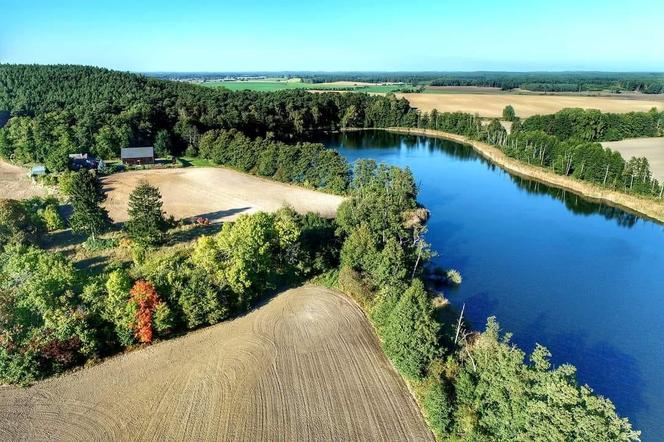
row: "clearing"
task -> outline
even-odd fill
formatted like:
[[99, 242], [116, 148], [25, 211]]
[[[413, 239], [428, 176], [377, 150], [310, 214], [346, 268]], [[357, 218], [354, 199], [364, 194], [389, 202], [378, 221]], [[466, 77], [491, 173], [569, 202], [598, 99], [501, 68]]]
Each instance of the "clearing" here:
[[661, 182], [664, 182], [664, 137], [654, 137], [652, 138], [643, 138], [627, 139], [619, 141], [609, 142], [602, 142], [603, 146], [619, 152], [627, 161], [632, 157], [647, 157], [653, 176]]
[[44, 196], [49, 193], [46, 188], [34, 183], [27, 175], [28, 169], [24, 168], [0, 161], [0, 197], [5, 198], [17, 199], [17, 200], [30, 198], [36, 196]]
[[212, 222], [232, 220], [241, 214], [261, 211], [270, 212], [277, 210], [284, 206], [288, 206], [300, 213], [314, 212], [326, 217], [334, 217], [343, 197], [325, 193], [246, 174], [228, 169], [215, 167], [207, 168], [190, 167], [175, 169], [158, 169], [118, 173], [102, 178], [108, 197], [104, 204], [114, 222], [123, 222], [128, 219], [127, 208], [129, 195], [141, 179], [159, 188], [167, 215], [172, 215], [177, 219], [193, 217], [206, 217]]
[[239, 318], [111, 359], [96, 366], [39, 383], [29, 388], [10, 387], [0, 388], [0, 440], [317, 440], [397, 441], [408, 440], [433, 440], [408, 389], [382, 352], [373, 330], [359, 308], [340, 293], [320, 287], [306, 286], [280, 293], [264, 305]]
[[397, 97], [405, 97], [412, 106], [424, 111], [429, 112], [434, 109], [443, 112], [451, 112], [460, 111], [472, 113], [478, 113], [483, 117], [501, 117], [505, 106], [512, 105], [518, 116], [523, 118], [537, 114], [549, 114], [554, 113], [564, 108], [572, 108], [576, 107], [598, 109], [604, 112], [624, 113], [632, 111], [647, 111], [654, 107], [664, 110], [664, 97], [658, 100], [625, 98], [551, 95], [522, 95], [503, 93], [490, 94], [486, 93], [397, 93]]

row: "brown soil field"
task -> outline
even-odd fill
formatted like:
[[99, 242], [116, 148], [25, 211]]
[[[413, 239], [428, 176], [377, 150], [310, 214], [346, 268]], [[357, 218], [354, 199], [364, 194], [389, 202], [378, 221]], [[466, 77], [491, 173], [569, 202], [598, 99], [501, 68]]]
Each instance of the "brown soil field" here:
[[28, 169], [24, 168], [0, 161], [0, 198], [25, 199], [35, 196], [43, 196], [49, 193], [47, 189], [37, 184], [33, 183], [31, 179], [27, 177]]
[[236, 219], [241, 213], [251, 213], [259, 211], [274, 211], [284, 206], [288, 206], [301, 213], [312, 211], [327, 217], [335, 216], [337, 208], [343, 199], [342, 197], [270, 180], [223, 168], [193, 168], [187, 168], [134, 171], [114, 174], [103, 179], [108, 198], [104, 204], [113, 220], [117, 222], [122, 222], [128, 220], [127, 209], [128, 197], [140, 180], [145, 180], [160, 189], [164, 205], [164, 211], [177, 219], [198, 216], [203, 216], [214, 222]]
[[319, 287], [305, 286], [278, 295], [262, 306], [242, 317], [114, 358], [95, 366], [38, 383], [30, 388], [0, 387], [0, 441], [22, 440], [142, 440], [343, 441], [433, 440], [407, 387], [383, 354], [372, 328], [359, 308], [340, 293]]
[[546, 169], [530, 165], [510, 157], [496, 147], [486, 143], [469, 139], [463, 136], [440, 131], [424, 129], [394, 128], [387, 128], [389, 132], [413, 134], [446, 139], [469, 145], [478, 153], [488, 160], [514, 175], [533, 180], [578, 194], [592, 201], [600, 202], [641, 215], [664, 224], [664, 200], [637, 196], [605, 188], [567, 176], [559, 175]]
[[400, 97], [405, 97], [413, 107], [429, 112], [434, 109], [444, 112], [462, 111], [472, 113], [478, 113], [483, 117], [500, 117], [505, 106], [512, 105], [519, 117], [526, 117], [538, 114], [549, 114], [554, 113], [564, 108], [576, 107], [598, 109], [605, 112], [623, 113], [633, 111], [647, 111], [653, 107], [664, 110], [664, 98], [658, 101], [601, 97], [548, 95], [485, 94], [461, 93], [440, 94], [430, 93], [396, 93]]
[[633, 157], [646, 157], [649, 162], [653, 176], [661, 182], [664, 182], [664, 137], [655, 137], [653, 138], [644, 138], [628, 139], [612, 142], [602, 142], [603, 146], [619, 152], [626, 159]]

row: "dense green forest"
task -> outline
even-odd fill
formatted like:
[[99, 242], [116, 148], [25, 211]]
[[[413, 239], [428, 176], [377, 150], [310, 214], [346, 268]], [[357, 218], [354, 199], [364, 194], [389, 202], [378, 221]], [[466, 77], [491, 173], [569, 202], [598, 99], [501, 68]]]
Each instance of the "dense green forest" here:
[[0, 110], [8, 111], [11, 117], [0, 132], [0, 155], [22, 163], [43, 162], [52, 170], [64, 170], [68, 153], [89, 152], [101, 158], [118, 157], [120, 147], [153, 145], [158, 133], [169, 141], [170, 153], [181, 154], [190, 146], [197, 147], [202, 135], [209, 130], [237, 130], [251, 137], [265, 137], [285, 141], [293, 140], [312, 129], [336, 129], [342, 127], [383, 127], [417, 120], [406, 100], [362, 94], [310, 93], [303, 91], [283, 91], [267, 94], [258, 92], [213, 90], [179, 82], [166, 81], [98, 68], [75, 66], [0, 65]]
[[506, 90], [518, 88], [538, 92], [563, 92], [608, 91], [615, 92], [636, 91], [648, 94], [657, 94], [664, 93], [664, 73], [606, 72], [497, 72], [491, 71], [469, 72], [308, 72], [285, 71], [287, 72], [263, 72], [187, 73], [150, 73], [146, 75], [167, 79], [180, 79], [207, 80], [229, 77], [233, 78], [253, 76], [291, 78], [301, 78], [304, 82], [317, 83], [340, 81], [350, 81], [378, 83], [383, 82], [401, 82], [415, 85], [496, 87]]

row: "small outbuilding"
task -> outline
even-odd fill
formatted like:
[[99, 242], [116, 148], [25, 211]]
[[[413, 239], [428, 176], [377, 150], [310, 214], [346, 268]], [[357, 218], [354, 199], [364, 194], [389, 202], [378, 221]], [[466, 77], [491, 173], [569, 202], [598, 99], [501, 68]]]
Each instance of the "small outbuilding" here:
[[28, 174], [29, 177], [34, 178], [34, 177], [46, 175], [46, 167], [43, 165], [36, 165], [34, 166], [33, 166]]
[[155, 160], [154, 153], [154, 148], [151, 146], [147, 147], [137, 147], [121, 148], [121, 159], [123, 164], [132, 165], [154, 164]]

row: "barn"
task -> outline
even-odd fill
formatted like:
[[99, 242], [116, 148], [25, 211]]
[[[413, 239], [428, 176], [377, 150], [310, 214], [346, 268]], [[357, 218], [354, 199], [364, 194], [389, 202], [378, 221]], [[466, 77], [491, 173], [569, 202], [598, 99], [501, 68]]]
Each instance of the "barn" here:
[[121, 159], [123, 164], [132, 165], [154, 164], [155, 160], [153, 147], [137, 147], [121, 148]]

